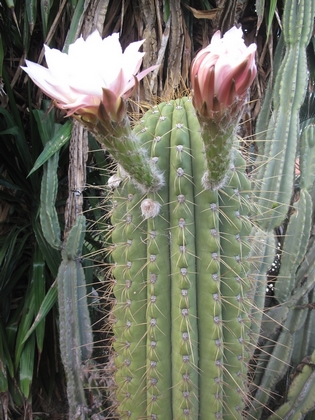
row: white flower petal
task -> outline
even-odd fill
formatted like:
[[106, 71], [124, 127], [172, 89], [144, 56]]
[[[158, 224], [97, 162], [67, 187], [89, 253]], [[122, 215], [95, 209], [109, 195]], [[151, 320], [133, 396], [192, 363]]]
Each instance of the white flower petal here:
[[69, 58], [67, 54], [63, 53], [58, 50], [49, 48], [46, 44], [45, 46], [45, 57], [47, 65], [51, 73], [55, 78], [60, 80], [67, 81], [69, 77]]
[[[102, 88], [106, 88], [103, 79], [98, 75], [93, 75], [93, 76], [86, 74], [84, 78], [81, 72], [69, 82], [69, 85], [72, 89], [81, 94], [95, 96], [102, 100]], [[85, 79], [84, 84], [81, 82]]]
[[[115, 33], [103, 39], [98, 31], [94, 31], [86, 40], [81, 37], [69, 46], [68, 55], [45, 45], [45, 53], [48, 69], [31, 62], [27, 62], [27, 67], [23, 67], [35, 83], [63, 109], [67, 109], [79, 113], [81, 108], [85, 113], [88, 106], [90, 112], [97, 112], [98, 107], [103, 98], [103, 88], [111, 92], [116, 101], [134, 86], [134, 78], [137, 74], [141, 66], [144, 53], [138, 51], [144, 41], [138, 41], [130, 44], [123, 54], [119, 39], [119, 34]], [[139, 74], [139, 80], [156, 67], [152, 67]]]
[[[51, 74], [50, 70], [38, 64], [26, 60], [27, 67], [22, 67], [30, 77], [44, 92], [48, 96], [61, 102], [66, 103], [68, 102], [71, 96], [70, 90], [68, 84], [63, 84]], [[59, 85], [58, 91], [54, 86]]]

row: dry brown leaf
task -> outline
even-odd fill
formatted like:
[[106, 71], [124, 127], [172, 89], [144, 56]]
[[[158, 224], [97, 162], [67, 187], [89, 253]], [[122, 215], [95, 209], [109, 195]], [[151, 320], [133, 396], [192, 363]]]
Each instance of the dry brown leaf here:
[[209, 10], [198, 10], [189, 6], [185, 4], [183, 4], [185, 7], [191, 11], [195, 18], [200, 19], [211, 19], [211, 20], [216, 18], [217, 14], [221, 12], [221, 8], [217, 8]]

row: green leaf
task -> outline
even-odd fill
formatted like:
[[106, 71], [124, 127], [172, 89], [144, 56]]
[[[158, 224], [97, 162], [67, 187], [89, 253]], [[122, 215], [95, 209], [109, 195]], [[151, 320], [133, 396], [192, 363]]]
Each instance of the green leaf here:
[[33, 323], [29, 330], [26, 334], [24, 338], [23, 343], [28, 339], [35, 330], [37, 327], [46, 316], [51, 309], [57, 301], [57, 286], [55, 281], [48, 291], [44, 299], [43, 300], [39, 310]]
[[26, 344], [25, 341], [25, 337], [28, 332], [35, 314], [34, 313], [34, 295], [32, 291], [32, 287], [29, 285], [28, 290], [27, 288], [26, 296], [24, 300], [23, 310], [20, 322], [18, 329], [15, 348], [15, 367], [18, 367], [20, 363], [23, 350]]
[[35, 118], [37, 124], [37, 128], [43, 145], [44, 147], [48, 141], [50, 141], [55, 134], [58, 130], [61, 125], [56, 123], [55, 122], [55, 109], [53, 106], [51, 109], [52, 101], [42, 101], [42, 109], [36, 109], [31, 112]]
[[1, 33], [0, 35], [0, 78], [2, 78], [3, 61], [4, 59], [4, 49], [2, 39]]
[[6, 392], [8, 389], [8, 382], [5, 369], [4, 368], [2, 364], [0, 367], [0, 393]]
[[257, 20], [257, 24], [256, 35], [258, 32], [264, 17], [265, 1], [266, 0], [256, 0], [256, 6]]
[[61, 257], [60, 252], [50, 246], [45, 239], [39, 223], [35, 219], [32, 224], [36, 239], [38, 244], [43, 254], [44, 259], [47, 264], [52, 276], [55, 278], [57, 275], [59, 266], [61, 262]]
[[[6, 92], [9, 100], [11, 113], [14, 119], [16, 125], [22, 130], [23, 130], [23, 124], [19, 110], [16, 104], [15, 97], [12, 89], [11, 88], [11, 81], [6, 70], [6, 69], [5, 65], [3, 68], [3, 72], [2, 74], [4, 82], [6, 88]], [[0, 110], [4, 111], [4, 109], [0, 107]]]
[[[33, 259], [32, 281], [33, 285], [32, 292], [34, 295], [34, 311], [35, 315], [38, 312], [45, 297], [45, 288], [46, 284], [45, 279], [45, 264], [42, 253], [40, 249], [37, 244], [35, 251]], [[36, 335], [37, 347], [40, 353], [42, 352], [45, 332], [45, 317], [38, 324], [36, 330]]]
[[[1, 323], [0, 324], [0, 338], [1, 336], [0, 345], [0, 359], [2, 363], [0, 365], [1, 370], [2, 370], [5, 376], [7, 372], [8, 372], [12, 379], [14, 375], [14, 367], [10, 352], [10, 350], [8, 346], [8, 342], [6, 338], [6, 332]], [[0, 393], [4, 391], [0, 389]]]
[[271, 0], [270, 3], [269, 11], [268, 13], [268, 17], [267, 22], [268, 20], [267, 29], [267, 39], [268, 39], [272, 24], [273, 19], [275, 12], [277, 4], [277, 0]]
[[26, 0], [25, 4], [26, 8], [27, 15], [29, 24], [29, 29], [31, 34], [32, 34], [36, 20], [37, 14], [37, 0]]
[[47, 143], [43, 151], [37, 159], [32, 169], [28, 175], [29, 176], [38, 169], [63, 146], [68, 142], [71, 136], [71, 132], [72, 124], [69, 120], [63, 125], [62, 125], [55, 135], [52, 140]]
[[[85, 14], [84, 11], [88, 8], [90, 1], [91, 0], [78, 0], [71, 20], [71, 24], [64, 44], [63, 52], [66, 53], [68, 52], [69, 45], [73, 43], [77, 39], [80, 34], [82, 23], [84, 19]], [[73, 6], [77, 0], [73, 0]]]
[[14, 113], [12, 111], [12, 116], [6, 109], [0, 107], [0, 115], [2, 115], [5, 121], [6, 125], [6, 129], [1, 131], [1, 137], [8, 136], [13, 136], [15, 141], [14, 146], [16, 149], [20, 159], [24, 166], [25, 166], [26, 170], [30, 170], [31, 166], [31, 158], [27, 141], [24, 135], [24, 131], [23, 131], [12, 117], [13, 114], [14, 117]]
[[48, 33], [49, 27], [49, 15], [53, 4], [53, 0], [41, 0], [40, 2], [40, 6], [42, 22], [42, 29], [44, 37], [45, 40], [46, 38]]
[[163, 12], [164, 16], [164, 21], [167, 22], [169, 18], [170, 14], [170, 1], [168, 0], [164, 0], [164, 6], [163, 4], [164, 14]]
[[0, 176], [0, 185], [5, 188], [16, 190], [19, 190], [21, 191], [24, 190], [17, 185], [11, 182], [5, 178], [1, 175]]
[[19, 375], [20, 381], [20, 387], [21, 391], [25, 397], [28, 398], [30, 393], [30, 388], [33, 378], [34, 364], [35, 342], [35, 337], [31, 336], [25, 345], [21, 354], [20, 363]]
[[1, 300], [4, 302], [7, 297], [10, 293], [19, 279], [19, 275], [23, 275], [23, 271], [19, 271], [20, 268], [25, 269], [29, 264], [29, 262], [22, 259], [23, 254], [25, 251], [25, 245], [31, 233], [30, 231], [26, 230], [24, 232], [24, 227], [20, 228], [16, 227], [17, 228], [11, 230], [11, 231], [5, 238], [1, 238], [0, 259], [1, 268], [0, 272]]

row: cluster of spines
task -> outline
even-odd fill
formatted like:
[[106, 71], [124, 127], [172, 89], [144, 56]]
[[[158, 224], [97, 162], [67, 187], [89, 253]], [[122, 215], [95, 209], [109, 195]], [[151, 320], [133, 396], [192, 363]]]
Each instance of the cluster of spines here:
[[[222, 418], [227, 415], [242, 418], [248, 358], [249, 301], [247, 296], [250, 285], [247, 275], [249, 246], [247, 241], [251, 228], [247, 215], [249, 211], [249, 182], [244, 173], [244, 161], [236, 150], [235, 164], [239, 169], [232, 165], [229, 174], [230, 181], [226, 187], [216, 192], [205, 190], [201, 182], [206, 166], [198, 122], [190, 101], [185, 98], [171, 103], [164, 103], [148, 112], [135, 131], [154, 163], [162, 172], [167, 185], [160, 190], [142, 196], [131, 181], [122, 180], [122, 187], [115, 192], [116, 205], [112, 215], [113, 231], [113, 249], [116, 303], [113, 310], [116, 358], [116, 399], [119, 413], [130, 418], [175, 419]], [[153, 217], [147, 216], [146, 211], [157, 203], [158, 212]], [[141, 214], [140, 207], [145, 208], [145, 213]]]

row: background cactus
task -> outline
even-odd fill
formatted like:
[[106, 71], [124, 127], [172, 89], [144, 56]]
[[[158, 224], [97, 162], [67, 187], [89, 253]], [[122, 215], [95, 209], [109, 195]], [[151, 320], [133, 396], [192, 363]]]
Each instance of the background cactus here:
[[[298, 3], [286, 1], [283, 23], [283, 39], [278, 46], [278, 56], [284, 58], [275, 65], [275, 84], [271, 81], [262, 111], [257, 123], [259, 150], [262, 155], [260, 162], [267, 158], [267, 163], [258, 171], [257, 214], [257, 223], [269, 230], [281, 224], [279, 241], [281, 245], [280, 259], [282, 264], [277, 269], [274, 287], [274, 301], [267, 300], [258, 347], [255, 354], [255, 372], [252, 387], [253, 400], [249, 409], [249, 415], [259, 418], [267, 418], [271, 411], [283, 404], [270, 418], [304, 418], [305, 414], [314, 408], [314, 398], [311, 404], [306, 397], [312, 380], [304, 379], [305, 375], [300, 375], [298, 365], [304, 357], [309, 364], [314, 350], [310, 334], [314, 327], [312, 320], [313, 316], [309, 310], [309, 303], [312, 298], [314, 285], [312, 271], [314, 262], [313, 253], [313, 240], [311, 230], [313, 206], [312, 194], [314, 178], [313, 163], [314, 155], [312, 148], [314, 129], [312, 125], [305, 127], [301, 137], [298, 119], [299, 109], [304, 97], [306, 79], [305, 75], [306, 61], [305, 50], [313, 26], [314, 5], [307, 2]], [[301, 19], [301, 34], [296, 37], [294, 19]], [[284, 385], [288, 393], [279, 401], [275, 396], [279, 391], [281, 395]], [[301, 170], [297, 176], [295, 164], [298, 155]], [[296, 370], [296, 376], [292, 383], [292, 373]], [[292, 86], [292, 90], [285, 87]], [[275, 186], [277, 192], [274, 196]]]
[[88, 309], [86, 299], [87, 294], [84, 271], [80, 261], [85, 233], [85, 217], [81, 215], [77, 217], [76, 223], [72, 228], [69, 233], [65, 247], [62, 252], [62, 261], [58, 271], [57, 280], [58, 298], [60, 322], [59, 324], [60, 344], [61, 354], [67, 377], [67, 390], [69, 406], [69, 418], [84, 418], [87, 412], [86, 402], [83, 385], [83, 379], [84, 363], [92, 357], [92, 338], [91, 323]]

